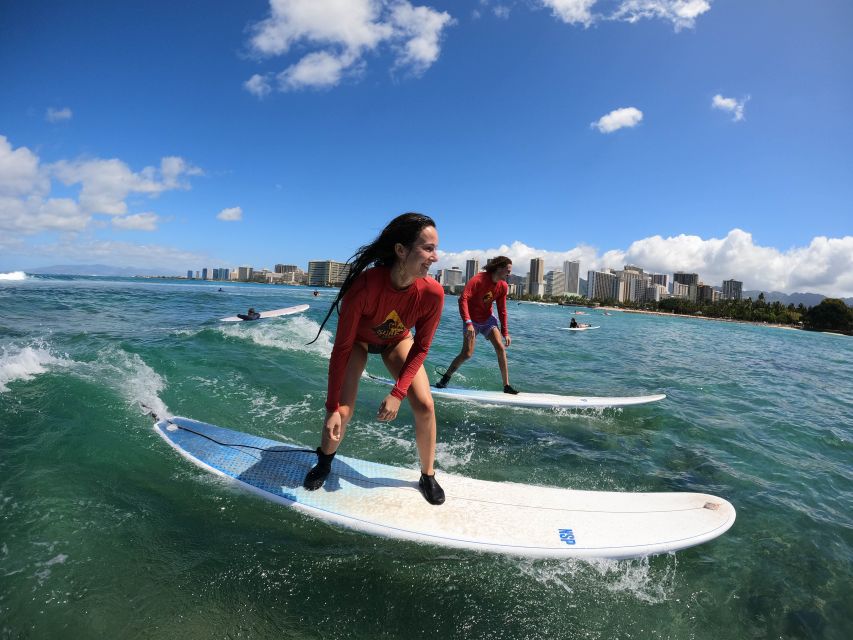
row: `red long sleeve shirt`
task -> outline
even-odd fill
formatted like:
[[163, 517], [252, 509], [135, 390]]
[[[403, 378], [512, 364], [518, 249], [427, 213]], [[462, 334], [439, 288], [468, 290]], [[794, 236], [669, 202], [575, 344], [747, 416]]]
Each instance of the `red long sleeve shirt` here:
[[338, 409], [345, 371], [355, 341], [378, 345], [393, 344], [409, 336], [409, 327], [415, 327], [414, 343], [390, 394], [401, 400], [405, 397], [413, 378], [424, 362], [439, 322], [443, 307], [444, 291], [434, 278], [418, 278], [405, 290], [397, 290], [392, 285], [389, 267], [378, 266], [366, 270], [359, 275], [341, 301], [340, 314], [329, 369], [326, 409], [331, 412]]
[[478, 323], [485, 322], [492, 314], [492, 302], [496, 303], [500, 322], [502, 336], [508, 336], [508, 329], [506, 299], [508, 291], [508, 284], [504, 281], [493, 282], [491, 274], [487, 272], [481, 272], [471, 278], [466, 285], [458, 301], [460, 314], [463, 321], [471, 320]]

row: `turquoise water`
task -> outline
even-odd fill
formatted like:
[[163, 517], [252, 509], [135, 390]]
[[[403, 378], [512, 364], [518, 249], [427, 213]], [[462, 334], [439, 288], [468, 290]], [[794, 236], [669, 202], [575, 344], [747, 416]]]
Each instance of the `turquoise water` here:
[[[722, 538], [678, 553], [630, 561], [533, 561], [442, 549], [336, 529], [275, 504], [242, 493], [178, 457], [153, 431], [143, 405], [163, 414], [182, 415], [294, 444], [316, 446], [321, 423], [332, 332], [308, 347], [333, 295], [325, 289], [317, 299], [305, 288], [199, 283], [177, 281], [31, 276], [24, 280], [0, 280], [0, 638], [693, 638], [853, 638], [853, 515], [853, 338], [745, 325], [619, 313], [587, 316], [603, 328], [581, 333], [556, 331], [570, 320], [567, 308], [509, 304], [511, 381], [521, 390], [592, 395], [668, 394], [662, 403], [619, 410], [561, 412], [470, 406], [437, 401], [439, 470], [481, 478], [597, 490], [706, 492], [728, 498], [738, 510], [738, 521]], [[343, 450], [349, 456], [416, 467], [411, 414], [405, 405], [394, 424], [379, 424], [371, 418], [388, 389], [365, 380]], [[498, 390], [500, 381], [492, 348], [483, 340], [453, 383]], [[446, 366], [460, 346], [456, 298], [450, 297], [427, 366]], [[251, 324], [224, 325], [215, 320], [249, 308], [270, 309], [310, 303], [306, 314]], [[381, 361], [373, 357], [368, 370], [382, 374]]]

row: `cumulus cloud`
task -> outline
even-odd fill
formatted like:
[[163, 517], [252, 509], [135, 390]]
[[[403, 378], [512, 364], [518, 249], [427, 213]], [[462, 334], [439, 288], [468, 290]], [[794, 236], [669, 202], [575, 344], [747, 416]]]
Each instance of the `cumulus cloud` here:
[[244, 83], [244, 88], [257, 97], [262, 98], [269, 94], [272, 90], [268, 76], [258, 74], [254, 74], [251, 78]]
[[119, 229], [130, 230], [155, 231], [159, 220], [159, 215], [149, 212], [124, 216], [114, 217], [112, 221], [113, 226]]
[[788, 292], [814, 292], [826, 295], [848, 297], [853, 296], [853, 235], [839, 238], [815, 237], [807, 246], [790, 248], [786, 251], [756, 244], [751, 234], [740, 229], [733, 229], [723, 238], [703, 238], [693, 235], [663, 236], [657, 235], [634, 241], [627, 249], [612, 249], [602, 252], [588, 245], [582, 245], [563, 251], [538, 249], [517, 241], [511, 244], [484, 250], [474, 249], [453, 253], [442, 253], [436, 268], [464, 267], [466, 259], [479, 259], [482, 267], [488, 257], [504, 254], [513, 260], [515, 274], [527, 273], [531, 258], [544, 258], [546, 270], [561, 269], [564, 260], [579, 260], [582, 277], [586, 278], [587, 271], [610, 268], [620, 269], [627, 264], [640, 266], [648, 272], [672, 274], [676, 271], [696, 272], [704, 283], [720, 286], [723, 280], [734, 279], [742, 281], [745, 289]]
[[749, 100], [749, 96], [739, 101], [734, 98], [727, 98], [717, 93], [713, 98], [711, 104], [712, 108], [722, 110], [731, 113], [733, 121], [737, 122], [744, 120], [744, 113], [745, 103]]
[[[404, 68], [416, 74], [424, 72], [438, 59], [443, 31], [455, 21], [450, 15], [425, 6], [415, 6], [407, 0], [270, 0], [270, 15], [253, 26], [249, 46], [257, 56], [266, 57], [287, 55], [296, 46], [314, 49], [276, 75], [278, 90], [286, 91], [308, 88], [328, 88], [336, 85], [345, 77], [353, 77], [363, 72], [366, 65], [364, 56], [386, 45], [395, 55], [394, 69]], [[248, 91], [259, 97], [266, 95], [273, 89], [268, 75], [255, 74], [243, 85]]]
[[[550, 10], [555, 17], [568, 24], [579, 24], [587, 27], [597, 22], [607, 20], [635, 23], [643, 19], [662, 19], [672, 23], [676, 31], [695, 26], [695, 22], [698, 17], [710, 10], [711, 6], [710, 0], [619, 0], [611, 10], [612, 3], [605, 3], [598, 0], [538, 0], [540, 5]], [[599, 12], [593, 11], [597, 5], [607, 5]]]
[[540, 0], [541, 4], [547, 8], [551, 9], [553, 15], [560, 20], [568, 24], [581, 24], [585, 26], [592, 24], [595, 19], [591, 11], [592, 7], [596, 4], [597, 0]]
[[[10, 235], [31, 235], [46, 231], [77, 232], [84, 230], [97, 220], [96, 215], [119, 216], [123, 218], [114, 224], [115, 228], [154, 230], [159, 219], [153, 212], [129, 215], [126, 199], [133, 193], [154, 197], [165, 191], [190, 188], [188, 177], [202, 174], [201, 170], [179, 157], [171, 156], [162, 158], [159, 167], [146, 167], [138, 172], [133, 172], [127, 164], [117, 159], [89, 159], [61, 160], [52, 164], [44, 164], [36, 154], [26, 147], [13, 148], [6, 137], [0, 135], [0, 231]], [[54, 178], [67, 186], [80, 186], [77, 198], [50, 198], [51, 183]]]
[[617, 8], [608, 18], [633, 23], [643, 19], [661, 19], [671, 21], [676, 31], [686, 28], [694, 27], [696, 19], [711, 9], [710, 0], [623, 0]]
[[242, 208], [238, 206], [239, 207], [234, 207], [226, 208], [220, 211], [217, 215], [217, 219], [224, 221], [241, 221], [243, 213]]
[[48, 107], [45, 117], [48, 122], [55, 123], [70, 120], [73, 114], [71, 108], [65, 107], [60, 109], [52, 107]]
[[599, 119], [598, 121], [591, 123], [591, 127], [598, 129], [602, 133], [610, 133], [622, 128], [630, 128], [635, 126], [641, 122], [643, 117], [643, 112], [634, 107], [627, 107], [614, 110]]

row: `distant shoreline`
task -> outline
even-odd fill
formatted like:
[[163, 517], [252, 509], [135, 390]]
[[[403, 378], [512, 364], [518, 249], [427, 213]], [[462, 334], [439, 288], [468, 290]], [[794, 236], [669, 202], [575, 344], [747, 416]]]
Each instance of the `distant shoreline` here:
[[600, 306], [595, 308], [597, 309], [627, 313], [643, 314], [681, 318], [743, 324], [791, 330], [804, 330], [802, 327], [784, 324], [763, 322], [739, 320], [736, 319], [712, 317], [701, 315], [680, 314], [676, 313], [630, 309], [625, 309], [616, 307]]

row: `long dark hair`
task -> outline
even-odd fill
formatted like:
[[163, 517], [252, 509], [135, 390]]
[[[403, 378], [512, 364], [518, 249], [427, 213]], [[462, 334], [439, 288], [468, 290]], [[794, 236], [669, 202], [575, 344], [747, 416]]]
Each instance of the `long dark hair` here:
[[316, 336], [308, 345], [316, 341], [334, 310], [339, 310], [339, 304], [359, 275], [370, 266], [392, 266], [396, 260], [395, 245], [399, 243], [408, 248], [412, 247], [424, 228], [436, 226], [434, 220], [428, 216], [414, 212], [408, 212], [398, 216], [388, 223], [379, 235], [371, 243], [361, 246], [349, 259], [347, 263], [349, 270], [342, 285], [320, 327]]
[[496, 256], [496, 257], [489, 259], [484, 269], [487, 273], [492, 274], [498, 269], [505, 267], [512, 264], [512, 260], [505, 256]]

